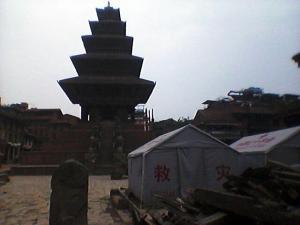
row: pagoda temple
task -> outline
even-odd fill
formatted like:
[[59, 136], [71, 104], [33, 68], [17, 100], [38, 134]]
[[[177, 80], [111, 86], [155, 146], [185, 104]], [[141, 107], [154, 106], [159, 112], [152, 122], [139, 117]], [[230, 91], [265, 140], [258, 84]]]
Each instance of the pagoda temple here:
[[105, 120], [113, 120], [117, 119], [122, 121], [134, 118], [135, 107], [139, 104], [145, 104], [153, 91], [155, 84], [154, 82], [140, 78], [140, 74], [143, 62], [143, 58], [132, 55], [133, 38], [126, 35], [126, 22], [121, 21], [120, 10], [112, 8], [109, 4], [103, 9], [96, 9], [98, 21], [89, 21], [91, 31], [91, 35], [82, 36], [82, 40], [87, 54], [71, 56], [71, 60], [79, 76], [61, 80], [58, 82], [73, 104], [79, 104], [81, 107], [81, 119], [84, 121], [99, 122]]

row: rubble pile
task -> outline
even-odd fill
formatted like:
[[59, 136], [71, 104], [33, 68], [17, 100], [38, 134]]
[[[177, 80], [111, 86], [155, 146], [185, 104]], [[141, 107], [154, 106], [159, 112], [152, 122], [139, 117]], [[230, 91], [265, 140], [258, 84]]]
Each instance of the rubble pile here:
[[237, 224], [244, 224], [293, 225], [300, 225], [300, 172], [292, 167], [273, 161], [268, 161], [267, 167], [248, 169], [242, 174], [238, 176], [231, 175], [227, 176], [227, 181], [223, 184], [225, 191], [220, 191], [198, 188], [192, 191], [190, 197], [185, 199], [175, 198], [159, 195], [154, 195], [156, 204], [155, 207], [142, 209], [138, 208], [137, 204], [128, 197], [124, 191], [119, 190], [124, 199], [129, 203], [129, 208], [132, 213], [133, 220], [133, 224], [138, 225], [197, 225], [228, 224], [232, 225]]
[[294, 207], [300, 206], [300, 172], [293, 168], [273, 161], [269, 161], [267, 167], [258, 168], [254, 169], [250, 168], [245, 171], [241, 176], [227, 176], [228, 181], [223, 184], [223, 187], [227, 190], [234, 193], [251, 197], [255, 199], [258, 203], [267, 207], [271, 207], [275, 208], [279, 210], [289, 210]]
[[193, 195], [196, 202], [205, 205], [211, 206], [230, 214], [233, 216], [238, 216], [246, 219], [250, 219], [261, 224], [295, 225], [300, 224], [300, 172], [292, 167], [275, 161], [268, 161], [267, 166], [262, 168], [248, 169], [242, 174], [238, 176], [231, 175], [227, 176], [228, 181], [223, 184], [224, 189], [228, 192], [221, 192], [203, 189], [196, 189]]
[[[127, 190], [121, 189], [115, 189], [111, 191], [111, 199], [114, 209], [124, 223], [124, 224], [143, 225], [199, 225], [226, 224], [225, 222], [228, 218], [227, 214], [217, 209], [212, 207], [202, 206], [195, 204], [192, 199], [188, 200], [184, 200], [180, 198], [171, 198], [166, 196], [158, 195], [154, 196], [156, 200], [156, 204], [149, 207], [140, 208], [138, 203], [135, 198], [128, 194]], [[128, 218], [128, 215], [124, 215], [124, 211], [130, 213], [131, 219]]]

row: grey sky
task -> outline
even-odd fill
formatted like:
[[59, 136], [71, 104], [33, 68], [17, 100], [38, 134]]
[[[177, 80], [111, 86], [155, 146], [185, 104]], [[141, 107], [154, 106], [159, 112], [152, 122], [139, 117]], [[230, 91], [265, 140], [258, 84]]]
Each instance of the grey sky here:
[[[110, 2], [113, 7], [120, 8], [122, 20], [127, 21], [127, 35], [134, 37], [133, 54], [144, 58], [141, 78], [149, 79], [158, 82], [146, 106], [154, 109], [156, 119], [177, 118], [181, 116], [193, 117], [203, 101], [223, 96], [230, 90], [237, 90], [252, 86], [261, 87], [266, 92], [300, 94], [300, 71], [291, 60], [292, 55], [300, 51], [300, 0], [179, 0], [122, 0]], [[96, 20], [95, 7], [101, 8], [107, 5], [107, 1], [95, 0], [0, 0], [0, 94], [4, 103], [29, 102], [31, 107], [48, 108], [61, 108], [63, 112], [79, 116], [79, 106], [72, 104], [56, 82], [61, 79], [78, 76], [68, 56], [85, 53], [80, 35], [90, 34], [88, 20]]]

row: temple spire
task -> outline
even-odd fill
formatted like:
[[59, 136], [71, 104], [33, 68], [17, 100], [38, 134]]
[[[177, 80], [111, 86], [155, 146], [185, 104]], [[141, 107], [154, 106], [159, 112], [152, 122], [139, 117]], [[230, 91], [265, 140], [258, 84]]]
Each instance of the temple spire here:
[[110, 8], [110, 1], [108, 1], [108, 6], [103, 9], [96, 9], [98, 21], [89, 21], [92, 34], [81, 36], [86, 50], [86, 54], [75, 55], [70, 57], [73, 64], [79, 76], [58, 81], [60, 85], [68, 96], [72, 103], [81, 105], [82, 113], [81, 117], [83, 121], [97, 122], [103, 120], [114, 120], [118, 117], [120, 120], [125, 121], [134, 113], [136, 104], [145, 104], [149, 98], [155, 86], [154, 82], [140, 78], [141, 71], [143, 62], [143, 58], [132, 55], [133, 38], [126, 35], [126, 23], [121, 21], [119, 9]]
[[108, 7], [110, 7], [110, 1], [108, 1]]

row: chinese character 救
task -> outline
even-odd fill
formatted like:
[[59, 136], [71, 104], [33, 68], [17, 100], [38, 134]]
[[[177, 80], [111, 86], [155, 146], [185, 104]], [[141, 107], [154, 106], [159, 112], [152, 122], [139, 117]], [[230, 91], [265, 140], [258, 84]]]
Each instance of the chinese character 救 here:
[[217, 179], [218, 181], [229, 175], [230, 173], [231, 168], [228, 166], [221, 165], [221, 166], [216, 167], [217, 175]]
[[154, 172], [154, 177], [156, 180], [156, 182], [159, 182], [170, 181], [169, 175], [170, 171], [170, 169], [165, 166], [167, 165], [161, 165], [159, 164], [155, 167]]

